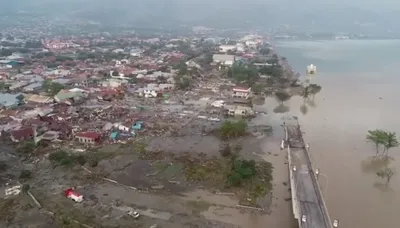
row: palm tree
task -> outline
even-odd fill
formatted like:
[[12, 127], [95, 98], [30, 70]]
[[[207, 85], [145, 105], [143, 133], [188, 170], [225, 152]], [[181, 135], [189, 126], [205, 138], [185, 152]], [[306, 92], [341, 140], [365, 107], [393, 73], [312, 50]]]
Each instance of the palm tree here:
[[384, 147], [384, 154], [387, 158], [389, 149], [396, 147], [398, 147], [400, 145], [398, 141], [397, 136], [395, 132], [384, 132], [384, 136], [385, 136], [383, 145]]
[[385, 131], [377, 129], [378, 130], [369, 130], [367, 135], [366, 138], [367, 142], [371, 142], [375, 144], [376, 150], [376, 155], [374, 156], [378, 156], [380, 152], [380, 147], [385, 144], [386, 136]]

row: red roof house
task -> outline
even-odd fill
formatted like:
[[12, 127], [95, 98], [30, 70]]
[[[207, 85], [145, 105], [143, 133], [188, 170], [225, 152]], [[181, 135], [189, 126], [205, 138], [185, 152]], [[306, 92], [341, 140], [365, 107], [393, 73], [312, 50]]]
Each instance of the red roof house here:
[[75, 138], [78, 139], [79, 142], [83, 143], [94, 144], [100, 141], [101, 135], [99, 133], [95, 132], [80, 132], [75, 134]]
[[34, 137], [34, 129], [31, 127], [27, 128], [24, 128], [12, 131], [11, 134], [11, 140], [15, 142], [19, 142], [24, 140], [31, 139]]

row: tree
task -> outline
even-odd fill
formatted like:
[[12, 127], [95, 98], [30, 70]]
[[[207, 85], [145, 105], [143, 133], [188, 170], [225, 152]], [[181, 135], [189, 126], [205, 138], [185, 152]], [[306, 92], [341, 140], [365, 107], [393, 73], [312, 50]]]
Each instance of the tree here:
[[226, 138], [230, 138], [242, 136], [246, 134], [247, 128], [248, 127], [246, 122], [243, 120], [236, 121], [232, 121], [226, 120], [222, 125], [219, 130], [221, 137]]
[[24, 103], [24, 99], [25, 99], [24, 95], [21, 94], [17, 96], [16, 99], [18, 100], [18, 104], [20, 105]]
[[259, 69], [259, 73], [265, 75], [269, 75], [273, 77], [274, 78], [279, 78], [283, 76], [284, 74], [282, 67], [279, 65], [273, 65], [271, 66], [265, 66]]
[[43, 46], [43, 44], [39, 41], [27, 41], [25, 44], [25, 48], [42, 48]]
[[260, 54], [264, 55], [268, 55], [270, 53], [270, 49], [266, 47], [267, 48], [261, 48], [259, 52]]
[[45, 80], [42, 84], [42, 88], [51, 95], [53, 96], [57, 94], [57, 93], [63, 89], [64, 89], [64, 86], [62, 84], [55, 82], [50, 81], [52, 80]]
[[3, 91], [8, 89], [10, 85], [3, 81], [1, 81], [0, 84], [0, 91]]
[[238, 63], [240, 64], [235, 64], [230, 68], [228, 70], [227, 75], [232, 78], [239, 82], [243, 82], [243, 81], [250, 85], [251, 85], [258, 79], [259, 75], [257, 70], [255, 66], [251, 64], [244, 64]]
[[310, 94], [310, 89], [307, 87], [306, 87], [303, 92], [302, 95], [303, 99], [303, 103], [305, 103], [305, 101], [309, 98]]
[[259, 94], [261, 93], [263, 89], [263, 85], [259, 83], [257, 83], [253, 85], [252, 88], [252, 92], [255, 94]]
[[185, 90], [189, 88], [190, 88], [191, 84], [191, 79], [189, 77], [185, 76], [178, 75], [174, 77], [175, 83], [175, 85], [179, 88], [183, 90]]
[[8, 49], [4, 49], [4, 48], [0, 50], [0, 56], [11, 56], [12, 55], [12, 51]]
[[275, 91], [275, 96], [278, 101], [282, 104], [286, 101], [290, 99], [291, 95], [290, 97], [290, 94], [285, 91], [277, 91], [276, 93]]
[[383, 168], [376, 173], [377, 176], [383, 179], [386, 179], [386, 184], [388, 184], [395, 173], [396, 172], [392, 169], [388, 167], [385, 167]]
[[321, 91], [322, 87], [320, 85], [314, 84], [309, 84], [311, 85], [307, 86], [306, 90], [308, 90], [310, 95], [314, 96], [312, 97], [314, 98], [316, 94], [317, 94]]
[[384, 150], [383, 149], [382, 156], [383, 154], [386, 158], [388, 155], [388, 151], [392, 148], [397, 147], [400, 145], [399, 144], [396, 133], [394, 132], [389, 132], [382, 130], [376, 129], [378, 130], [369, 130], [367, 136], [366, 135], [366, 140], [375, 144], [376, 150], [376, 156], [379, 155], [380, 151], [380, 147], [382, 146]]
[[177, 66], [175, 66], [175, 69], [179, 70], [178, 71], [178, 75], [186, 75], [188, 72], [187, 66], [184, 60], [182, 60], [182, 62], [181, 60]]
[[384, 147], [384, 151], [386, 158], [388, 155], [389, 149], [400, 146], [399, 145], [399, 144], [396, 133], [394, 132], [384, 132], [384, 136], [385, 136], [383, 145]]
[[385, 131], [377, 129], [375, 130], [368, 130], [368, 133], [366, 137], [367, 142], [370, 142], [374, 144], [376, 148], [376, 155], [374, 156], [378, 156], [380, 152], [380, 147], [384, 144], [385, 140]]
[[232, 168], [232, 172], [228, 175], [228, 185], [231, 186], [239, 186], [243, 183], [241, 182], [245, 179], [248, 179], [252, 177], [256, 174], [256, 165], [254, 160], [245, 160], [237, 159], [237, 158], [233, 160]]

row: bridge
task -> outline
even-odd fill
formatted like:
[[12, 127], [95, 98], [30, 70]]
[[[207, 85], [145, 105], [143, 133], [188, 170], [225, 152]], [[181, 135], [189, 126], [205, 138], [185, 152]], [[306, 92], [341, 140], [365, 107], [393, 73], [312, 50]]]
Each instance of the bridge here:
[[315, 171], [317, 170], [313, 166], [308, 149], [305, 144], [300, 126], [297, 120], [296, 123], [286, 124], [284, 125], [285, 131], [286, 143], [288, 155], [288, 161], [292, 199], [292, 202], [294, 217], [298, 220], [299, 228], [329, 228], [338, 227], [338, 224], [333, 224], [330, 218]]

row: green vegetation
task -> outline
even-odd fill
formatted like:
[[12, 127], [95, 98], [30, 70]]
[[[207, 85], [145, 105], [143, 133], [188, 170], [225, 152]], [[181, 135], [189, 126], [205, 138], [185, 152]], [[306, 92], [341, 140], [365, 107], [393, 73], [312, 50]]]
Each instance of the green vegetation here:
[[376, 173], [377, 176], [383, 179], [386, 179], [386, 184], [388, 184], [393, 176], [394, 176], [395, 172], [394, 170], [388, 167], [385, 167], [383, 168]]
[[8, 89], [10, 85], [3, 81], [1, 81], [0, 84], [0, 91], [4, 91]]
[[278, 101], [282, 104], [286, 101], [290, 99], [291, 98], [290, 94], [285, 91], [281, 90], [283, 91], [279, 91], [275, 92], [275, 96]]
[[185, 176], [188, 181], [192, 181], [196, 182], [203, 181], [208, 181], [212, 182], [216, 184], [220, 183], [224, 183], [226, 178], [223, 174], [222, 170], [226, 170], [224, 162], [220, 160], [216, 159], [212, 159], [210, 160], [198, 161], [194, 162], [188, 161], [186, 163], [185, 172]]
[[2, 48], [0, 51], [0, 56], [6, 56], [4, 57], [8, 56], [11, 56], [12, 55], [12, 51], [8, 49]]
[[304, 95], [307, 94], [307, 99], [309, 95], [313, 96], [313, 100], [315, 96], [315, 95], [319, 93], [321, 91], [322, 87], [319, 85], [315, 84], [312, 84], [308, 85], [305, 89], [305, 91], [303, 97], [304, 99]]
[[[388, 158], [388, 153], [391, 148], [394, 148], [399, 146], [400, 145], [395, 132], [390, 132], [378, 129], [376, 130], [369, 130], [366, 139], [369, 142], [375, 143], [374, 144], [376, 148], [376, 157], [380, 154], [386, 158]], [[381, 148], [383, 148], [382, 153], [380, 152]]]
[[253, 93], [258, 95], [258, 94], [262, 93], [264, 87], [263, 85], [259, 83], [255, 83], [251, 88], [251, 89]]
[[246, 135], [248, 125], [247, 124], [245, 120], [232, 121], [226, 120], [222, 125], [219, 130], [220, 136], [223, 138], [228, 139], [232, 138]]
[[229, 174], [227, 179], [228, 183], [228, 186], [234, 186], [236, 187], [241, 185], [243, 181], [243, 180], [248, 179], [254, 176], [256, 173], [255, 161], [253, 160], [246, 160], [234, 159], [233, 161], [231, 173]]
[[188, 68], [185, 61], [183, 60], [178, 63], [180, 64], [178, 64], [173, 68], [177, 70], [178, 70], [178, 75], [182, 76], [187, 74], [188, 72]]
[[268, 75], [273, 77], [271, 78], [277, 79], [283, 77], [284, 73], [282, 67], [279, 65], [274, 65], [270, 66], [265, 66], [260, 69], [259, 68], [259, 73], [263, 75]]
[[50, 81], [52, 80], [45, 80], [42, 85], [42, 88], [51, 95], [53, 96], [57, 94], [57, 93], [63, 89], [64, 89], [64, 86], [62, 84], [55, 82]]
[[69, 167], [73, 166], [77, 164], [83, 165], [86, 163], [86, 159], [84, 155], [73, 155], [66, 152], [62, 150], [60, 150], [50, 154], [49, 159], [55, 166], [60, 166]]
[[67, 56], [63, 56], [59, 55], [60, 56], [56, 56], [56, 61], [59, 62], [72, 61], [75, 60], [71, 57]]
[[178, 88], [182, 90], [186, 90], [186, 89], [190, 88], [192, 81], [190, 77], [188, 76], [186, 76], [178, 75], [174, 77], [175, 83], [175, 84]]
[[198, 214], [204, 211], [207, 211], [211, 205], [211, 204], [206, 201], [200, 200], [193, 200], [191, 201], [187, 201], [187, 206], [192, 209], [192, 213], [194, 214]]
[[37, 146], [34, 141], [35, 140], [27, 140], [22, 142], [20, 142], [22, 143], [18, 146], [17, 151], [23, 154], [25, 154], [27, 155], [33, 152], [37, 147]]
[[237, 63], [239, 64], [235, 64], [230, 68], [228, 70], [228, 77], [232, 78], [238, 82], [244, 82], [248, 84], [249, 85], [253, 85], [259, 78], [258, 72], [254, 65], [250, 64], [245, 64]]

